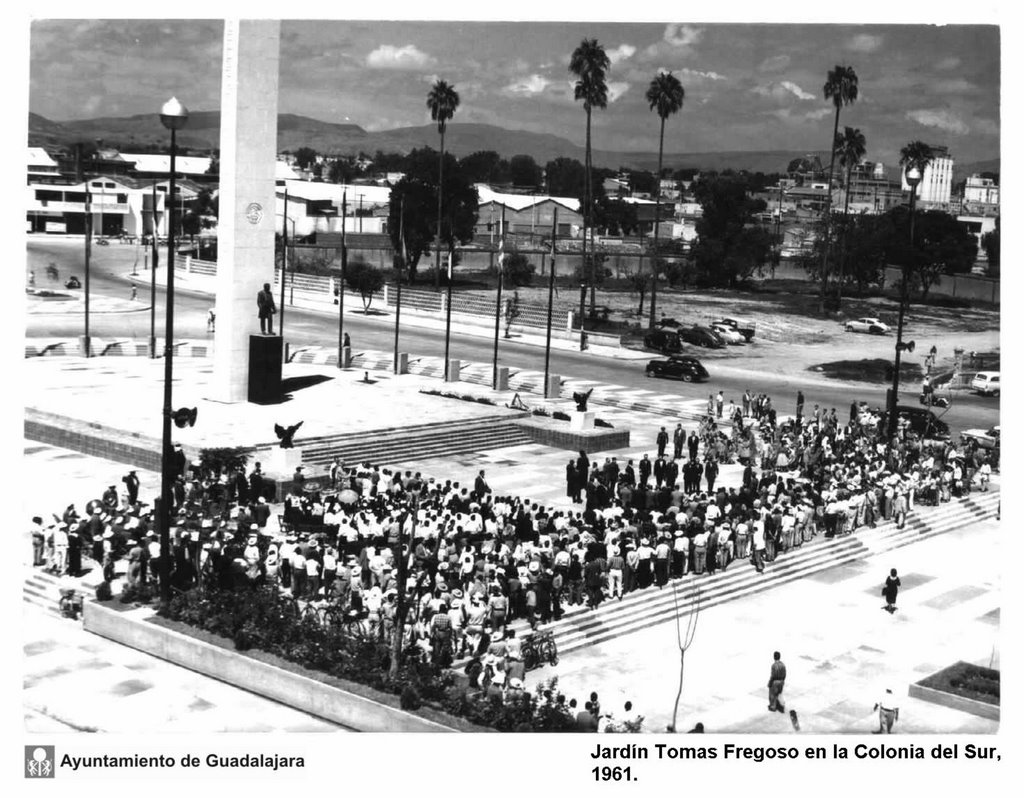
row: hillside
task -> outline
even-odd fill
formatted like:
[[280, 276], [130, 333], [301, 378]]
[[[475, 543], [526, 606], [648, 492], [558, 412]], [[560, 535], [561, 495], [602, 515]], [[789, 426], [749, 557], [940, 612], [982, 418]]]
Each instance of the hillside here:
[[[278, 149], [293, 151], [304, 145], [328, 155], [353, 155], [363, 152], [371, 155], [377, 151], [406, 153], [418, 147], [438, 147], [438, 135], [434, 124], [369, 132], [358, 125], [326, 122], [301, 115], [280, 114], [278, 125]], [[156, 114], [57, 122], [29, 113], [29, 146], [56, 146], [101, 139], [105, 145], [127, 151], [166, 147], [167, 135]], [[584, 148], [559, 136], [471, 123], [450, 123], [446, 135], [446, 149], [460, 157], [482, 150], [493, 150], [508, 158], [517, 154], [528, 154], [541, 164], [561, 156], [584, 160]], [[808, 153], [795, 151], [743, 151], [684, 153], [664, 153], [664, 167], [673, 169], [687, 167], [708, 170], [734, 169], [768, 173], [784, 171], [789, 162]], [[179, 146], [196, 151], [207, 152], [219, 149], [220, 115], [218, 111], [191, 112], [187, 127], [178, 134]], [[596, 149], [593, 154], [594, 164], [599, 167], [614, 168], [623, 167], [654, 170], [657, 164], [656, 152], [619, 152]], [[968, 172], [997, 171], [1000, 162], [996, 159], [957, 167]], [[828, 152], [816, 152], [823, 160], [827, 159]]]

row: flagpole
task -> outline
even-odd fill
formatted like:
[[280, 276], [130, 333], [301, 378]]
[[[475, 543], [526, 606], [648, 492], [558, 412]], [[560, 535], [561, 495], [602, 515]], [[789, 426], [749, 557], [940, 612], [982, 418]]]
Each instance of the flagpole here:
[[553, 209], [551, 257], [548, 298], [547, 321], [543, 394], [544, 398], [548, 398], [548, 384], [550, 364], [552, 325], [553, 296], [555, 276], [555, 265], [557, 222], [557, 206]]
[[399, 371], [399, 340], [401, 301], [401, 291], [402, 273], [406, 264], [406, 250], [404, 232], [404, 196], [402, 196], [400, 204], [400, 216], [401, 268], [396, 275], [396, 285], [397, 289], [395, 323], [393, 363], [393, 372], [397, 375]]
[[338, 352], [337, 356], [338, 368], [342, 370], [346, 365], [344, 361], [344, 296], [347, 260], [346, 234], [347, 192], [343, 190], [342, 211], [341, 263], [339, 287], [339, 317], [338, 340]]
[[493, 354], [492, 388], [497, 391], [498, 381], [498, 356], [501, 313], [501, 303], [503, 283], [503, 267], [505, 239], [505, 207], [503, 203], [501, 218], [501, 234], [499, 242], [498, 273], [497, 296], [496, 300], [495, 323]]

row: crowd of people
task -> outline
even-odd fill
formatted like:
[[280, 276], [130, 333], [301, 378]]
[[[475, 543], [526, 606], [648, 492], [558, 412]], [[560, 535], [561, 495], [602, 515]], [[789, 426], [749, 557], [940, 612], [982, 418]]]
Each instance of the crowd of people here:
[[[493, 493], [482, 470], [471, 485], [363, 464], [346, 467], [336, 460], [322, 480], [294, 483], [278, 519], [271, 509], [260, 464], [220, 471], [184, 462], [174, 482], [169, 581], [179, 591], [201, 584], [238, 589], [267, 583], [305, 604], [335, 608], [353, 627], [387, 641], [398, 622], [400, 591], [408, 607], [402, 640], [444, 666], [465, 658], [472, 683], [481, 690], [522, 691], [525, 675], [521, 644], [509, 624], [524, 618], [533, 629], [561, 616], [569, 605], [594, 607], [632, 592], [749, 562], [758, 571], [819, 535], [830, 538], [893, 519], [901, 527], [916, 504], [940, 503], [987, 485], [992, 466], [984, 449], [922, 439], [904, 424], [888, 439], [879, 414], [855, 403], [845, 424], [834, 409], [804, 412], [801, 394], [795, 417], [779, 417], [768, 396], [748, 396], [726, 417], [720, 401], [693, 429], [660, 429], [653, 454], [621, 464], [615, 456], [593, 463], [583, 451], [566, 468], [568, 508], [548, 507], [523, 498]], [[111, 582], [118, 559], [125, 562], [125, 584], [130, 590], [151, 586], [160, 570], [159, 518], [139, 497], [138, 480], [133, 471], [79, 513], [71, 505], [49, 525], [33, 518], [33, 562], [59, 573], [80, 574], [83, 554], [90, 554]], [[738, 463], [743, 467], [739, 485], [718, 485], [720, 466]]]

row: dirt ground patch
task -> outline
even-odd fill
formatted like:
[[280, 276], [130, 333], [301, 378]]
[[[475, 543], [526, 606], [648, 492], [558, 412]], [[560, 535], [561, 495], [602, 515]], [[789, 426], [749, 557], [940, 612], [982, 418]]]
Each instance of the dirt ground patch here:
[[[833, 361], [812, 366], [808, 369], [830, 378], [847, 381], [857, 381], [873, 383], [887, 383], [892, 381], [892, 361], [881, 358]], [[900, 369], [902, 383], [920, 382], [924, 373], [918, 364], [903, 362]]]

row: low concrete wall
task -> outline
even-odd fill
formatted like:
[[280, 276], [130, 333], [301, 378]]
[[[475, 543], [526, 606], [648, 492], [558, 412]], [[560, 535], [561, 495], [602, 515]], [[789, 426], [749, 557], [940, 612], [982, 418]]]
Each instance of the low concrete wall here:
[[996, 721], [1000, 721], [1000, 706], [994, 705], [966, 698], [918, 684], [913, 684], [909, 686], [908, 696], [971, 714], [980, 717]]
[[569, 422], [542, 418], [531, 417], [518, 422], [536, 442], [548, 446], [577, 452], [582, 450], [589, 453], [629, 447], [630, 433], [629, 429], [598, 427], [592, 430], [572, 431], [568, 429]]
[[452, 732], [456, 730], [413, 714], [337, 688], [325, 683], [257, 660], [240, 653], [219, 647], [146, 621], [142, 615], [150, 610], [119, 612], [96, 602], [87, 602], [84, 607], [83, 623], [85, 630], [127, 646], [138, 649], [178, 665], [355, 730], [379, 732]]

